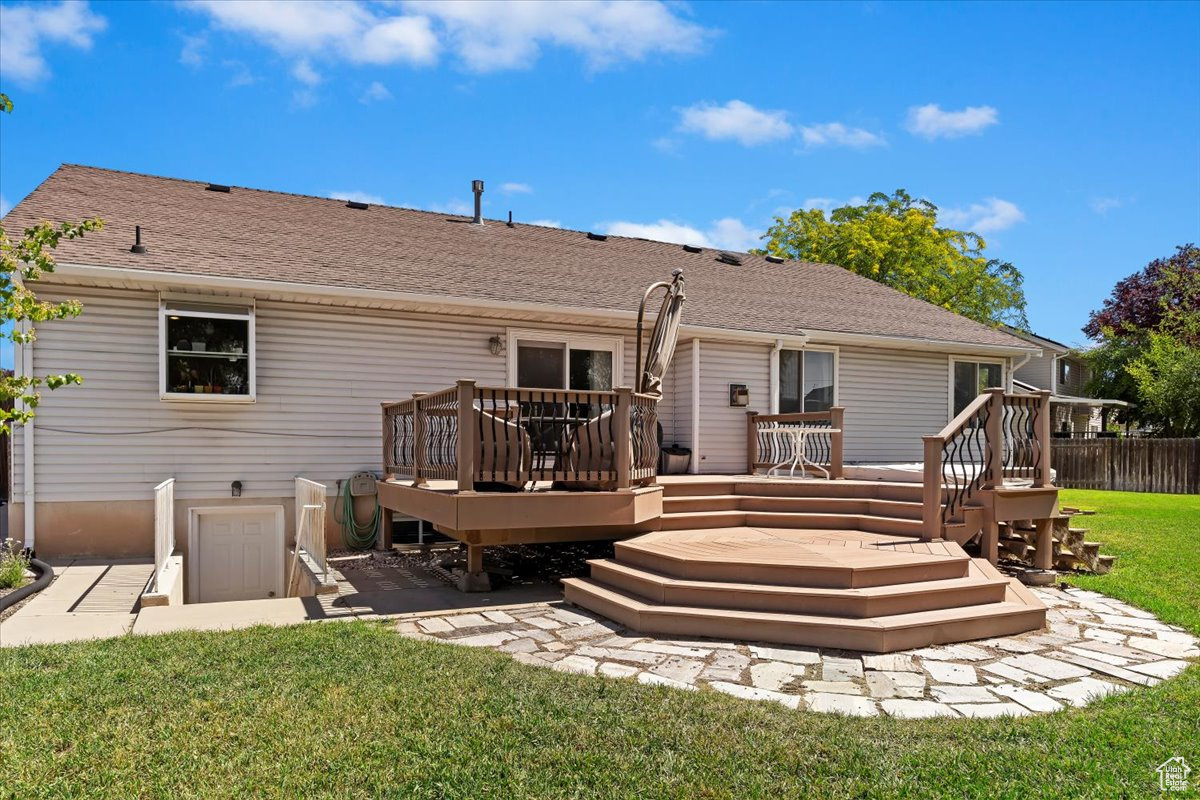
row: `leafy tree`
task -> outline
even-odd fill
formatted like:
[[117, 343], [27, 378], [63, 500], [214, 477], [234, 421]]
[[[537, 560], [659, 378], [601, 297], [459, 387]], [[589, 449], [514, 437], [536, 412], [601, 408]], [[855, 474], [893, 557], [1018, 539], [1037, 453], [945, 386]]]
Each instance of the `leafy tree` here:
[[[77, 223], [62, 223], [55, 225], [45, 221], [25, 230], [22, 237], [12, 240], [0, 225], [0, 329], [3, 337], [17, 345], [32, 342], [36, 337], [35, 324], [78, 316], [83, 307], [76, 301], [50, 302], [39, 300], [27, 284], [53, 271], [56, 263], [50, 253], [62, 239], [74, 239], [102, 228], [103, 224], [98, 218]], [[0, 401], [22, 401], [0, 411], [0, 431], [9, 432], [13, 421], [24, 423], [34, 416], [42, 386], [52, 389], [81, 382], [80, 376], [73, 373], [55, 375], [25, 376], [6, 375], [0, 378]], [[12, 103], [8, 96], [0, 92], [0, 110], [11, 113]]]
[[1010, 263], [985, 257], [986, 241], [975, 233], [938, 226], [936, 206], [924, 200], [914, 200], [905, 190], [899, 189], [892, 195], [873, 193], [864, 205], [846, 206], [832, 210], [827, 217], [823, 209], [798, 209], [786, 218], [778, 217], [768, 231], [766, 246], [756, 252], [787, 258], [834, 264], [934, 304], [990, 325], [1005, 323], [1024, 329], [1028, 329], [1021, 272]]
[[1107, 338], [1104, 334], [1105, 328], [1114, 331], [1116, 335], [1127, 335], [1158, 330], [1162, 324], [1165, 316], [1173, 311], [1200, 311], [1200, 294], [1195, 289], [1200, 272], [1200, 249], [1191, 243], [1176, 247], [1176, 253], [1165, 259], [1156, 259], [1138, 272], [1118, 282], [1100, 310], [1092, 312], [1082, 331], [1091, 339]]
[[1190, 345], [1180, 336], [1169, 333], [1151, 332], [1146, 350], [1128, 365], [1127, 370], [1136, 382], [1141, 402], [1148, 413], [1159, 419], [1163, 436], [1191, 437], [1200, 436], [1200, 347]]

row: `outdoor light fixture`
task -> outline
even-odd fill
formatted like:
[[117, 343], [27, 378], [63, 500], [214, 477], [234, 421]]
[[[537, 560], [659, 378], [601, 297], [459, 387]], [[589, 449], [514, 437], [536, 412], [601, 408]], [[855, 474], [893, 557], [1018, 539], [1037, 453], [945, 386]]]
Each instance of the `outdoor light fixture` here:
[[234, 497], [240, 497], [242, 494], [242, 481], [236, 480], [231, 483], [231, 495]]
[[488, 347], [491, 354], [495, 356], [501, 355], [505, 350], [505, 343], [499, 335], [494, 335], [488, 339]]
[[747, 407], [751, 401], [747, 384], [729, 384], [729, 407]]

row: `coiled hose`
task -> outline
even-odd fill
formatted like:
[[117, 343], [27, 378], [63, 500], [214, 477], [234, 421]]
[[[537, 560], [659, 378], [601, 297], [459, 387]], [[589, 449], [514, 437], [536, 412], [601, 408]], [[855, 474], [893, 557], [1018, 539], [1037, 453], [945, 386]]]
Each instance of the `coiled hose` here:
[[355, 517], [354, 498], [351, 492], [351, 479], [344, 482], [341, 495], [340, 506], [341, 510], [340, 519], [335, 505], [335, 520], [341, 524], [343, 542], [347, 549], [358, 551], [371, 549], [377, 540], [377, 533], [382, 517], [382, 511], [376, 496], [374, 510], [370, 519], [367, 523], [359, 524]]

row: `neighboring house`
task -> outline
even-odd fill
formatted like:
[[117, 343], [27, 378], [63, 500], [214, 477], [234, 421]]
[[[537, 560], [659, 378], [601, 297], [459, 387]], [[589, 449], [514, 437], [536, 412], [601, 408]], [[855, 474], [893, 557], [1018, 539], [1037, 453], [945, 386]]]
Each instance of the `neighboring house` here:
[[[845, 461], [852, 463], [920, 462], [923, 435], [936, 433], [983, 389], [997, 384], [1012, 389], [1012, 370], [1058, 363], [1040, 354], [1054, 344], [989, 328], [839, 268], [530, 225], [332, 200], [68, 165], [58, 169], [4, 219], [9, 231], [43, 220], [104, 219], [104, 231], [60, 244], [57, 271], [37, 286], [44, 300], [81, 299], [82, 317], [41, 325], [36, 343], [18, 350], [17, 370], [39, 374], [78, 371], [84, 384], [44, 394], [35, 423], [15, 431], [10, 531], [45, 554], [132, 554], [152, 551], [153, 487], [168, 476], [176, 479], [177, 528], [186, 526], [188, 509], [236, 502], [284, 507], [291, 530], [293, 478], [300, 475], [328, 484], [381, 465], [380, 403], [474, 379], [481, 385], [595, 389], [633, 384], [636, 309], [644, 288], [680, 267], [688, 281], [682, 331], [659, 411], [665, 441], [693, 449], [692, 471], [736, 474], [746, 471], [746, 410], [773, 412], [845, 407]], [[730, 383], [748, 387], [749, 408], [731, 406]], [[144, 252], [132, 251], [138, 225]]]
[[1051, 390], [1052, 429], [1058, 436], [1094, 436], [1105, 430], [1110, 409], [1127, 407], [1128, 403], [1118, 400], [1091, 397], [1086, 388], [1091, 378], [1087, 363], [1078, 351], [1059, 342], [1006, 326], [1008, 332], [1042, 348], [1042, 356], [1017, 365], [1013, 374], [1014, 388], [1018, 391]]

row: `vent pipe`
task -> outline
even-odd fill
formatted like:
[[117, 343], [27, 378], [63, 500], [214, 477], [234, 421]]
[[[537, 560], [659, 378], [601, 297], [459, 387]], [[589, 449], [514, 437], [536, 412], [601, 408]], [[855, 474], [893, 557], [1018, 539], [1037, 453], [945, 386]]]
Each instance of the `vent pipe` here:
[[484, 191], [484, 180], [472, 180], [472, 186], [474, 197], [474, 224], [482, 225], [483, 221], [481, 207], [482, 199], [482, 195]]
[[147, 252], [146, 248], [142, 243], [141, 230], [140, 225], [135, 227], [135, 244], [130, 248], [130, 252], [137, 254], [144, 254]]

